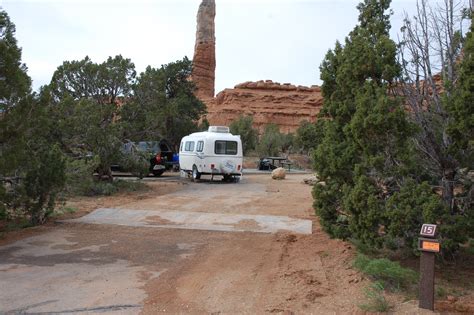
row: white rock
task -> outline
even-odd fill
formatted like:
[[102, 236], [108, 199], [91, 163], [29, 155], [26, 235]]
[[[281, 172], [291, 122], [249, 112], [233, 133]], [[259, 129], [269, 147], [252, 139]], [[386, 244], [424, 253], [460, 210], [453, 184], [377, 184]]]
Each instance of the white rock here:
[[286, 174], [286, 170], [280, 166], [272, 171], [272, 179], [279, 179], [277, 180], [285, 179]]

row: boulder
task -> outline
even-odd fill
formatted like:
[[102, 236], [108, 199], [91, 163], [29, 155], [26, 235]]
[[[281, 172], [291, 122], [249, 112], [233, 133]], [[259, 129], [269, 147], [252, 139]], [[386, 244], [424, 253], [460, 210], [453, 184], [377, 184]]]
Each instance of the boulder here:
[[319, 182], [319, 179], [316, 174], [313, 175], [307, 178], [303, 179], [303, 183], [304, 183], [308, 185], [312, 186]]
[[286, 175], [286, 170], [280, 166], [272, 171], [272, 179], [281, 180], [281, 179], [285, 179]]

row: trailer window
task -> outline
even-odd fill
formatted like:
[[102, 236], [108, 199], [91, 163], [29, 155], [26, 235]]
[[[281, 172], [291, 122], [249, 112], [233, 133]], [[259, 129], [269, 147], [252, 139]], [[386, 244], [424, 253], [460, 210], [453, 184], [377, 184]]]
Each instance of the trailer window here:
[[194, 151], [194, 142], [192, 141], [187, 141], [185, 144], [185, 151], [191, 152]]
[[215, 141], [215, 154], [235, 155], [237, 155], [237, 148], [238, 146], [236, 141], [229, 141], [217, 140], [219, 141]]
[[197, 144], [196, 151], [199, 152], [203, 152], [204, 145], [204, 141], [198, 141]]

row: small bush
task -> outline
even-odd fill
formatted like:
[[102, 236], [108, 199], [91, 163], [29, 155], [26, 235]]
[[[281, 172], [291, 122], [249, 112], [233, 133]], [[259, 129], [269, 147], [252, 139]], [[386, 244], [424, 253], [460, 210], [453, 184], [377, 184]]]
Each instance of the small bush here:
[[84, 196], [95, 196], [100, 195], [109, 196], [115, 194], [119, 192], [133, 192], [145, 189], [145, 184], [141, 182], [129, 181], [120, 180], [116, 180], [112, 182], [97, 181], [93, 181], [91, 185], [84, 191]]
[[448, 295], [448, 291], [445, 287], [439, 286], [435, 286], [435, 292], [436, 298], [444, 298]]
[[102, 195], [109, 196], [114, 194], [118, 192], [118, 188], [112, 183], [114, 182], [109, 182], [95, 181], [89, 188], [88, 196]]
[[117, 180], [116, 179], [113, 183], [118, 190], [118, 191], [123, 192], [133, 192], [145, 190], [147, 189], [147, 187], [143, 182], [137, 181]]
[[[102, 195], [109, 196], [121, 191], [136, 191], [144, 189], [145, 185], [139, 182], [119, 180], [109, 181], [102, 181], [94, 178], [93, 173], [99, 163], [97, 158], [87, 160], [85, 159], [70, 159], [67, 163], [67, 178], [66, 193], [70, 195], [93, 196]], [[145, 168], [148, 170], [149, 161], [146, 161], [147, 166]], [[137, 165], [136, 171], [140, 171]]]
[[248, 152], [254, 149], [256, 144], [258, 135], [258, 131], [252, 127], [253, 123], [253, 116], [246, 116], [240, 115], [238, 119], [234, 120], [230, 125], [230, 132], [235, 135], [240, 135], [242, 142], [243, 150], [244, 154], [248, 154]]
[[78, 209], [74, 207], [67, 207], [63, 205], [63, 206], [60, 207], [56, 209], [55, 210], [51, 216], [52, 217], [54, 218], [62, 216], [64, 214], [70, 214], [75, 213]]
[[98, 167], [99, 163], [98, 158], [94, 157], [93, 159], [68, 159], [66, 169], [67, 177], [65, 190], [67, 194], [74, 195], [88, 195], [91, 188], [94, 184], [95, 181], [93, 177], [94, 171]]
[[372, 246], [370, 246], [361, 241], [357, 239], [350, 239], [349, 241], [356, 246], [356, 247], [358, 251], [359, 252], [365, 255], [377, 255], [380, 251], [376, 248]]
[[282, 148], [284, 141], [284, 135], [280, 131], [278, 125], [272, 123], [265, 126], [264, 132], [260, 138], [259, 142], [256, 147], [257, 152], [261, 157], [266, 156], [274, 156], [278, 155]]
[[407, 288], [416, 283], [418, 276], [413, 270], [401, 267], [399, 263], [385, 258], [377, 259], [372, 259], [362, 254], [358, 254], [353, 264], [355, 268], [366, 274], [374, 280], [379, 281], [383, 284], [384, 287], [389, 287], [398, 290], [402, 288]]
[[129, 171], [133, 175], [137, 177], [142, 178], [148, 175], [149, 171], [150, 164], [149, 160], [150, 156], [150, 153], [136, 150], [132, 150], [131, 152], [122, 155], [121, 160], [121, 164], [124, 170]]
[[371, 312], [385, 312], [389, 311], [391, 307], [385, 298], [383, 294], [384, 292], [384, 288], [383, 284], [379, 282], [374, 282], [369, 287], [365, 288], [365, 294], [368, 302], [358, 306], [363, 310]]

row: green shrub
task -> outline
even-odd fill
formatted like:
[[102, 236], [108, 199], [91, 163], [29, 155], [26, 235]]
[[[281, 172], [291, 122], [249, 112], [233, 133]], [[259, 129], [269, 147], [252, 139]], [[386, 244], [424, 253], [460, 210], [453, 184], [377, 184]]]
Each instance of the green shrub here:
[[262, 157], [265, 156], [274, 156], [278, 155], [284, 142], [284, 135], [280, 133], [278, 125], [274, 124], [269, 124], [265, 126], [264, 132], [262, 135], [256, 148], [257, 153]]
[[144, 190], [146, 186], [144, 183], [135, 181], [115, 180], [113, 182], [103, 181], [93, 181], [88, 187], [84, 187], [83, 195], [88, 196], [96, 196], [100, 195], [109, 196], [121, 192], [133, 192], [137, 191]]
[[3, 182], [0, 182], [0, 220], [5, 220], [7, 217], [7, 208], [5, 203], [4, 202], [5, 198], [6, 200], [6, 190]]
[[52, 214], [56, 205], [57, 197], [64, 185], [65, 179], [65, 164], [63, 156], [58, 148], [45, 145], [44, 147], [35, 151], [30, 151], [28, 163], [23, 165], [22, 169], [18, 172], [20, 175], [17, 181], [11, 183], [7, 189], [3, 186], [0, 192], [1, 201], [0, 212], [0, 216], [4, 219], [9, 219], [24, 218], [29, 220], [32, 225], [44, 223], [48, 216]]
[[410, 269], [404, 268], [398, 263], [385, 258], [377, 259], [372, 259], [362, 254], [358, 254], [353, 263], [353, 266], [374, 280], [379, 281], [387, 288], [392, 288], [396, 290], [403, 288], [408, 288], [416, 283], [418, 278], [417, 273]]
[[257, 141], [258, 131], [253, 128], [253, 116], [246, 116], [240, 115], [238, 119], [233, 121], [230, 125], [230, 132], [235, 135], [240, 135], [242, 141], [243, 151], [245, 155], [250, 151], [255, 149], [255, 146]]
[[119, 180], [115, 180], [113, 183], [119, 192], [133, 192], [147, 190], [148, 186], [146, 186], [143, 182], [139, 181]]
[[99, 163], [98, 158], [93, 158], [91, 159], [69, 159], [67, 162], [67, 178], [65, 192], [70, 195], [92, 196], [103, 195], [112, 195], [120, 191], [135, 191], [143, 189], [145, 186], [143, 183], [137, 182], [118, 180], [110, 181], [103, 181], [94, 177], [93, 175], [95, 170]]
[[65, 190], [67, 194], [74, 195], [88, 195], [88, 192], [93, 185], [95, 180], [93, 176], [95, 170], [98, 166], [99, 162], [97, 157], [90, 159], [68, 159], [66, 165], [66, 169], [67, 177]]
[[374, 256], [380, 253], [380, 250], [372, 246], [370, 246], [363, 242], [357, 239], [351, 239], [349, 240], [357, 249], [357, 251], [365, 255]]
[[445, 287], [436, 285], [435, 288], [435, 292], [436, 298], [445, 298], [448, 294], [449, 293], [447, 289]]
[[302, 121], [296, 132], [295, 139], [295, 144], [302, 152], [309, 153], [312, 149], [316, 148], [318, 144], [321, 140], [322, 134], [322, 127], [323, 123], [320, 122], [319, 124], [311, 123], [307, 121]]
[[148, 175], [149, 171], [150, 164], [149, 160], [150, 156], [150, 153], [136, 150], [132, 150], [131, 152], [122, 155], [120, 164], [122, 165], [123, 169], [129, 172], [134, 176], [139, 177], [140, 179]]
[[385, 298], [383, 294], [384, 292], [384, 288], [383, 284], [379, 282], [374, 282], [369, 287], [365, 288], [365, 294], [368, 302], [358, 306], [363, 310], [371, 312], [385, 312], [389, 311], [391, 307]]
[[433, 192], [431, 188], [426, 182], [418, 184], [413, 181], [408, 180], [402, 188], [391, 196], [387, 201], [385, 210], [388, 223], [386, 226], [387, 238], [392, 238], [398, 241], [402, 246], [410, 248], [417, 253], [419, 230], [423, 223], [437, 223], [439, 232], [438, 237], [442, 244], [442, 256], [451, 255], [459, 249], [460, 244], [467, 242], [471, 228], [468, 213], [460, 214], [452, 214], [449, 210], [443, 203], [440, 197]]

